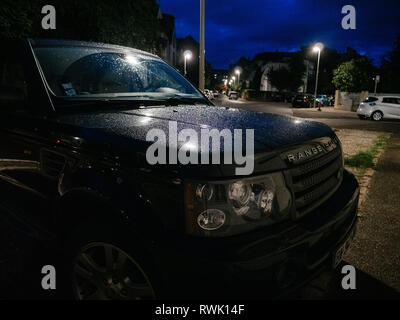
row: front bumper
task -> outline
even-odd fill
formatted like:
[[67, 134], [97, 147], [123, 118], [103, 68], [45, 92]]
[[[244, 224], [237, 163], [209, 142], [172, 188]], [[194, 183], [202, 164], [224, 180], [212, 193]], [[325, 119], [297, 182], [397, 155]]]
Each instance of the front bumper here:
[[365, 106], [360, 106], [357, 110], [357, 114], [361, 116], [368, 117], [370, 117], [372, 113], [373, 109], [369, 107]]
[[282, 296], [300, 287], [324, 270], [333, 269], [333, 256], [339, 247], [355, 234], [359, 193], [358, 183], [352, 174], [345, 171], [343, 182], [336, 192], [322, 205], [297, 222], [256, 231], [242, 236], [220, 239], [176, 238], [167, 236], [158, 247], [156, 263], [162, 275], [163, 283], [159, 293], [159, 297], [174, 298], [269, 298]]

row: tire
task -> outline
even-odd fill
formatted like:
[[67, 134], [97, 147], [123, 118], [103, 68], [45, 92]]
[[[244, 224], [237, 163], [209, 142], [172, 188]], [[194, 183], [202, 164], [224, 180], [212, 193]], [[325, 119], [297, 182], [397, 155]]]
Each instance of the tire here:
[[156, 283], [158, 283], [153, 261], [135, 237], [123, 231], [124, 227], [108, 222], [100, 223], [94, 219], [77, 227], [71, 234], [66, 244], [66, 259], [65, 277], [73, 299], [82, 300], [152, 300], [156, 298]]
[[383, 118], [383, 113], [379, 111], [375, 111], [371, 116], [371, 119], [374, 121], [381, 121]]

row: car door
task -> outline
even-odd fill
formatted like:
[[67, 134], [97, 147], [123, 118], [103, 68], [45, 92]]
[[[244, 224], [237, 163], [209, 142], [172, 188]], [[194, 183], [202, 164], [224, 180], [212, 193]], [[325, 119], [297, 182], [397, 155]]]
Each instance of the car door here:
[[397, 116], [395, 117], [400, 118], [400, 97], [398, 97], [394, 99], [394, 106], [393, 108], [394, 112], [394, 116]]
[[34, 112], [34, 108], [40, 106], [40, 100], [36, 99], [37, 86], [31, 86], [31, 79], [26, 69], [23, 54], [18, 42], [11, 42], [0, 51], [0, 191], [0, 206], [14, 214], [30, 218], [34, 223], [45, 223], [49, 220], [45, 213], [49, 204], [50, 190], [51, 185], [46, 177], [42, 174], [41, 165], [41, 155], [46, 143], [45, 121], [42, 116]]
[[382, 105], [385, 119], [386, 118], [395, 118], [399, 117], [398, 113], [398, 109], [397, 98], [395, 97], [385, 97], [383, 98], [382, 99]]

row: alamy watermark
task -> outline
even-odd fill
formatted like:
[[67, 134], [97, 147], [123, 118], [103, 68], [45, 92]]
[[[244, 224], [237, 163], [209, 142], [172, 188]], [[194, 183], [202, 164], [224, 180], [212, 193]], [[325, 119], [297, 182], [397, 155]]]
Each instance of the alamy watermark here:
[[347, 6], [343, 6], [341, 13], [346, 15], [342, 18], [341, 26], [342, 25], [343, 30], [350, 30], [348, 29], [355, 30], [356, 28], [356, 10], [354, 6], [350, 5], [345, 5]]
[[[169, 164], [174, 165], [179, 163], [183, 165], [194, 164], [221, 164], [221, 155], [223, 155], [223, 164], [228, 165], [234, 164], [238, 166], [235, 170], [236, 175], [251, 175], [254, 170], [254, 129], [245, 129], [245, 137], [243, 140], [243, 129], [237, 129], [232, 130], [228, 129], [220, 130], [214, 129], [202, 128], [200, 134], [195, 129], [183, 129], [178, 132], [178, 123], [170, 120], [168, 134], [164, 130], [155, 128], [148, 131], [146, 138], [147, 142], [155, 142], [147, 149], [146, 156], [147, 162], [152, 165], [161, 164]], [[220, 141], [223, 140], [223, 149]]]
[[47, 29], [55, 30], [56, 28], [56, 10], [54, 6], [50, 5], [46, 5], [42, 7], [41, 13], [46, 15], [42, 18], [41, 26], [42, 25], [43, 30], [49, 30]]
[[56, 288], [56, 270], [54, 266], [50, 265], [46, 265], [42, 268], [41, 272], [44, 276], [42, 279], [41, 284], [43, 289], [46, 290], [55, 290]]

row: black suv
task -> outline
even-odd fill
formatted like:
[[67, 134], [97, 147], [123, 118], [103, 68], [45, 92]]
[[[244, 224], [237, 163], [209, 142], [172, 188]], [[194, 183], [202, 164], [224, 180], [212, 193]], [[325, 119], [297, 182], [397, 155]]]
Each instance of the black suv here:
[[[336, 268], [355, 231], [359, 188], [354, 176], [344, 170], [341, 145], [333, 131], [325, 125], [296, 118], [214, 106], [177, 72], [154, 55], [120, 46], [67, 41], [26, 39], [18, 41], [3, 41], [0, 63], [1, 78], [0, 97], [0, 147], [1, 215], [11, 215], [24, 225], [29, 225], [62, 253], [64, 282], [77, 299], [135, 299], [203, 297], [236, 298], [259, 298], [280, 296], [298, 288], [324, 270]], [[146, 158], [146, 151], [150, 145], [145, 136], [152, 127], [168, 131], [169, 121], [198, 132], [203, 128], [227, 129], [254, 128], [254, 172], [248, 176], [235, 176], [236, 165], [227, 163], [204, 165], [150, 165]]]
[[313, 105], [313, 95], [304, 94], [300, 94], [295, 96], [292, 102], [292, 107], [295, 108], [311, 108]]

